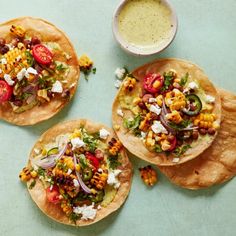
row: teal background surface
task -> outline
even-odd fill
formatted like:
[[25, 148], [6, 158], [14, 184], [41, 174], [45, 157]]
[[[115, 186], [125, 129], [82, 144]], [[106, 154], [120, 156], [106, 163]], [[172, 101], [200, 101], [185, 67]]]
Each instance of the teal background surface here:
[[176, 57], [190, 60], [201, 66], [217, 86], [236, 92], [236, 0], [171, 0], [172, 4], [176, 9], [179, 21], [179, 27], [177, 35], [173, 43], [159, 55], [142, 58], [131, 56], [122, 51], [113, 39], [111, 25], [113, 12], [119, 2], [118, 0], [28, 0], [18, 1], [10, 0], [4, 1], [0, 0], [0, 21], [3, 22], [12, 18], [29, 15], [43, 18], [55, 24], [67, 33], [74, 45], [78, 54], [86, 53], [94, 60], [97, 71], [96, 75], [91, 75], [88, 82], [81, 75], [80, 84], [73, 102], [53, 118], [40, 124], [30, 127], [17, 127], [0, 120], [0, 236], [21, 236], [25, 235], [42, 236], [104, 235], [115, 236], [157, 235], [162, 236], [196, 236], [216, 236], [220, 235], [231, 236], [236, 235], [236, 178], [225, 184], [198, 191], [193, 191], [182, 189], [171, 184], [168, 179], [159, 173], [159, 183], [152, 188], [146, 187], [140, 180], [138, 168], [148, 164], [131, 157], [134, 169], [133, 183], [130, 194], [124, 206], [109, 217], [89, 227], [79, 228], [61, 225], [53, 221], [43, 214], [31, 200], [25, 187], [18, 179], [19, 172], [25, 165], [31, 148], [41, 133], [60, 121], [78, 118], [88, 118], [111, 126], [111, 108], [113, 99], [117, 91], [114, 86], [115, 79], [114, 71], [117, 67], [125, 65], [131, 70], [138, 66], [157, 58], [170, 57]]

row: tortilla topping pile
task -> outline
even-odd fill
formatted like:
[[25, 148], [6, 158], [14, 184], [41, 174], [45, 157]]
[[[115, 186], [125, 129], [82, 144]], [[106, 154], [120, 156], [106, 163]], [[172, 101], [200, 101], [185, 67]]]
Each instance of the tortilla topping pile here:
[[[139, 97], [136, 88], [138, 81], [129, 73], [124, 80], [119, 99], [120, 103], [120, 107], [116, 112], [123, 120], [123, 126], [136, 136], [140, 137], [147, 148], [151, 151], [158, 153], [174, 154], [173, 162], [179, 162], [181, 156], [190, 148], [197, 144], [198, 139], [206, 138], [215, 134], [219, 126], [216, 115], [213, 112], [215, 99], [212, 95], [207, 95], [204, 90], [200, 87], [199, 83], [187, 73], [183, 76], [179, 76], [176, 71], [170, 70], [162, 74], [152, 73], [146, 75], [142, 83]], [[128, 115], [124, 115], [124, 109], [132, 111]]]
[[[0, 103], [9, 102], [11, 105], [14, 112], [20, 113], [30, 109], [37, 105], [48, 102], [55, 97], [62, 97], [66, 99], [70, 97], [70, 88], [66, 88], [67, 81], [63, 79], [69, 74], [69, 66], [65, 62], [57, 61], [54, 59], [56, 52], [62, 51], [57, 43], [49, 42], [42, 42], [40, 38], [36, 36], [28, 36], [26, 30], [19, 26], [12, 25], [10, 31], [11, 39], [9, 42], [4, 38], [0, 38]], [[61, 54], [66, 56], [65, 61], [70, 60], [69, 54]]]
[[21, 181], [30, 181], [29, 189], [32, 189], [38, 179], [42, 182], [46, 192], [47, 201], [53, 204], [58, 204], [71, 221], [75, 222], [79, 219], [86, 220], [91, 220], [95, 218], [97, 212], [101, 207], [105, 207], [113, 200], [120, 185], [119, 176], [121, 172], [121, 156], [120, 152], [122, 147], [119, 141], [112, 137], [107, 144], [107, 141], [110, 134], [104, 127], [98, 133], [88, 134], [84, 128], [80, 128], [69, 134], [57, 136], [56, 141], [39, 148], [34, 148], [34, 156], [30, 161], [30, 166], [26, 167], [21, 171], [20, 175]]

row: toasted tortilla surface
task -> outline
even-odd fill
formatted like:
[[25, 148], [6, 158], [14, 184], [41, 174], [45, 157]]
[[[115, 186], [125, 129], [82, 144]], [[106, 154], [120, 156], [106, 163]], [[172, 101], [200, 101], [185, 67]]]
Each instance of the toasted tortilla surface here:
[[222, 103], [222, 120], [221, 127], [217, 136], [212, 145], [197, 158], [186, 163], [179, 165], [171, 167], [159, 167], [162, 173], [166, 175], [170, 180], [173, 183], [181, 187], [189, 189], [199, 189], [208, 187], [217, 184], [223, 183], [236, 175], [236, 146], [235, 148], [236, 140], [236, 95], [230, 92], [220, 89], [219, 90], [220, 95]]
[[39, 37], [42, 43], [47, 42], [57, 43], [60, 47], [62, 51], [68, 54], [71, 58], [68, 60], [59, 52], [54, 55], [54, 59], [63, 62], [67, 63], [70, 69], [69, 73], [65, 79], [68, 81], [67, 86], [68, 87], [72, 86], [70, 90], [70, 98], [67, 99], [63, 98], [57, 97], [53, 99], [49, 102], [39, 105], [41, 106], [36, 105], [31, 109], [21, 113], [17, 113], [13, 112], [11, 105], [7, 102], [0, 104], [0, 118], [13, 124], [21, 126], [28, 125], [33, 125], [42, 121], [46, 120], [50, 118], [59, 112], [72, 98], [76, 90], [78, 82], [80, 72], [78, 60], [75, 50], [70, 41], [68, 37], [60, 30], [52, 24], [42, 19], [29, 17], [21, 17], [6, 22], [0, 25], [0, 29], [1, 37], [6, 38], [7, 42], [8, 41], [15, 37], [10, 33], [10, 29], [12, 25], [20, 25], [26, 30], [26, 34], [30, 36], [35, 36]]
[[[210, 136], [207, 141], [204, 139], [200, 140], [196, 146], [191, 148], [185, 152], [178, 163], [173, 162], [174, 155], [167, 155], [163, 153], [157, 153], [149, 151], [145, 146], [140, 138], [135, 136], [130, 132], [123, 126], [123, 118], [118, 115], [117, 111], [120, 107], [120, 103], [119, 98], [122, 91], [122, 87], [121, 87], [114, 101], [112, 111], [112, 116], [113, 126], [117, 135], [119, 139], [126, 148], [132, 153], [136, 156], [146, 161], [159, 166], [173, 166], [182, 163], [187, 162], [195, 158], [199, 155], [210, 146], [217, 134]], [[204, 90], [206, 94], [210, 95], [215, 97], [215, 104], [212, 112], [216, 114], [217, 120], [220, 124], [221, 116], [221, 102], [220, 97], [216, 89], [202, 70], [196, 65], [190, 62], [178, 59], [172, 58], [167, 59], [161, 59], [150, 63], [140, 67], [134, 70], [131, 74], [139, 81], [135, 88], [135, 91], [132, 91], [133, 95], [136, 94], [137, 97], [140, 92], [142, 83], [144, 78], [146, 74], [151, 73], [163, 73], [172, 69], [176, 70], [179, 77], [183, 76], [187, 73], [189, 73], [190, 77], [197, 81]], [[131, 113], [128, 109], [122, 109], [125, 117], [129, 117]], [[119, 126], [118, 130], [114, 127]]]
[[[76, 224], [70, 222], [68, 218], [59, 206], [48, 202], [46, 199], [46, 192], [41, 181], [37, 178], [36, 185], [31, 189], [29, 189], [30, 183], [28, 183], [28, 190], [33, 200], [36, 204], [42, 211], [45, 214], [49, 217], [58, 222], [61, 223], [74, 226], [84, 226], [92, 224], [102, 219], [110, 214], [120, 208], [125, 201], [129, 193], [131, 185], [132, 177], [132, 167], [130, 162], [124, 149], [124, 147], [121, 151], [122, 160], [121, 161], [122, 165], [118, 168], [122, 170], [119, 176], [120, 186], [112, 202], [106, 207], [101, 207], [101, 209], [97, 211], [97, 214], [94, 220], [77, 220]], [[44, 146], [44, 145], [55, 141], [55, 139], [58, 135], [62, 135], [68, 133], [72, 133], [77, 128], [84, 127], [88, 133], [92, 133], [99, 132], [100, 128], [104, 128], [110, 132], [110, 136], [108, 137], [107, 142], [110, 141], [110, 137], [115, 137], [113, 131], [107, 127], [101, 124], [96, 123], [83, 119], [79, 120], [73, 120], [60, 123], [51, 128], [44, 133], [39, 139], [34, 146], [30, 154], [30, 157], [33, 157], [34, 151], [35, 148], [39, 148]]]

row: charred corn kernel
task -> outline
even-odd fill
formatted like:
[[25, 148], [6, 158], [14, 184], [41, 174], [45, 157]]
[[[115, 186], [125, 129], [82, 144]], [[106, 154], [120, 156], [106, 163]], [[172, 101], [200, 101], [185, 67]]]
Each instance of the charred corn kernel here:
[[22, 180], [20, 181], [26, 182], [31, 179], [31, 175], [30, 171], [28, 167], [24, 167], [21, 172], [20, 171], [19, 178]]
[[42, 99], [48, 101], [46, 102], [50, 102], [50, 98], [48, 97], [47, 90], [46, 89], [42, 89], [37, 91], [37, 96]]
[[152, 84], [153, 88], [157, 89], [158, 88], [161, 86], [161, 82], [158, 80], [156, 80], [153, 84], [153, 86]]
[[93, 62], [88, 56], [84, 54], [85, 55], [82, 55], [79, 59], [79, 66], [84, 69], [90, 69], [92, 67], [93, 63]]
[[201, 128], [203, 128], [207, 129], [212, 127], [213, 123], [216, 119], [216, 115], [215, 114], [207, 113], [201, 113], [194, 119], [193, 123]]
[[183, 121], [183, 119], [178, 111], [175, 110], [170, 113], [166, 115], [166, 118], [171, 121], [177, 124], [178, 124]]
[[110, 142], [109, 140], [109, 152], [110, 154], [115, 156], [116, 155], [117, 155], [120, 150], [121, 150], [122, 146], [121, 142], [118, 140], [114, 138], [112, 138]]
[[170, 105], [170, 109], [171, 111], [178, 110], [176, 111], [183, 109], [185, 107], [186, 103], [186, 101], [184, 100], [179, 100], [181, 101], [176, 100]]
[[24, 44], [20, 42], [17, 44], [17, 48], [21, 50], [26, 49]]
[[64, 199], [61, 203], [61, 207], [63, 211], [66, 215], [70, 215], [71, 214], [73, 209], [72, 208], [71, 204], [65, 200]]
[[141, 168], [140, 169], [139, 167], [140, 175], [145, 184], [149, 186], [153, 186], [157, 181], [157, 174], [155, 170], [149, 165], [148, 166]]
[[166, 151], [170, 149], [171, 145], [168, 140], [165, 140], [161, 141], [161, 147], [163, 151]]
[[38, 174], [38, 173], [34, 170], [30, 172], [32, 178], [36, 178]]
[[67, 167], [69, 169], [73, 170], [74, 168], [74, 163], [71, 157], [67, 157], [63, 159], [64, 163]]
[[80, 171], [81, 167], [79, 164], [76, 164], [76, 171]]
[[167, 139], [167, 135], [165, 134], [161, 134], [161, 140], [163, 140]]
[[136, 97], [135, 99], [134, 97], [133, 103], [134, 105], [138, 105], [138, 103], [142, 101], [142, 99], [138, 97]]
[[103, 170], [102, 173], [98, 172], [99, 171], [95, 172], [95, 173], [90, 181], [90, 183], [96, 187], [96, 188], [100, 190], [104, 189], [107, 182], [108, 176], [107, 170]]
[[73, 130], [75, 131], [68, 137], [71, 139], [79, 137], [81, 137], [81, 130], [77, 129]]
[[195, 125], [193, 126], [198, 126], [198, 125], [200, 121], [199, 119], [195, 119], [193, 123]]
[[146, 141], [146, 145], [149, 147], [153, 147], [155, 144], [155, 139], [151, 138], [147, 138]]
[[124, 84], [124, 88], [129, 91], [132, 91], [135, 86], [136, 82], [136, 79], [128, 76], [125, 78]]
[[147, 113], [144, 119], [145, 120], [142, 120], [139, 126], [139, 129], [143, 131], [147, 131], [147, 130], [149, 126], [149, 124], [151, 120], [151, 113]]
[[10, 74], [12, 78], [16, 77], [18, 72], [20, 72], [23, 67], [26, 68], [30, 67], [29, 66], [27, 62], [25, 51], [25, 50], [22, 51], [17, 48], [15, 48], [10, 50], [2, 57], [5, 58], [7, 62], [7, 64], [0, 64], [0, 68], [2, 71], [1, 75], [0, 73], [0, 78], [2, 78], [4, 74]]
[[24, 28], [20, 26], [16, 25], [12, 25], [10, 31], [10, 32], [16, 36], [20, 37], [20, 38], [24, 37], [26, 32]]
[[163, 96], [162, 95], [158, 95], [156, 98], [156, 101], [159, 107], [161, 107], [163, 102]]

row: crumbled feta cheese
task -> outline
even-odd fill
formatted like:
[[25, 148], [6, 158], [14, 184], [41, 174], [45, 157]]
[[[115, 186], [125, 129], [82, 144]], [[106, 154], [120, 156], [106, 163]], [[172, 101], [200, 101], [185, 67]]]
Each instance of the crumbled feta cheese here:
[[18, 62], [22, 59], [21, 55], [20, 55], [16, 57], [16, 59]]
[[215, 101], [215, 97], [214, 97], [210, 95], [206, 95], [206, 102], [209, 103], [214, 103]]
[[79, 138], [73, 138], [72, 140], [71, 138], [72, 149], [75, 150], [73, 149], [79, 148], [85, 146], [85, 143], [83, 142], [84, 141]]
[[161, 113], [161, 109], [156, 103], [155, 105], [151, 105], [149, 110], [154, 113], [158, 115]]
[[1, 64], [7, 64], [7, 62], [6, 58], [3, 58], [0, 60]]
[[188, 84], [188, 88], [195, 90], [199, 88], [198, 84], [195, 82], [193, 81]]
[[111, 133], [106, 130], [107, 129], [102, 128], [99, 132], [100, 138], [102, 139], [106, 139], [110, 134]]
[[[73, 183], [75, 187], [79, 187], [79, 183], [78, 180], [74, 179], [73, 178]], [[68, 170], [70, 170], [69, 168]]]
[[27, 70], [25, 69], [27, 68], [22, 68], [20, 72], [18, 72], [17, 77], [18, 81], [21, 81], [23, 79], [25, 75]]
[[83, 220], [94, 219], [96, 215], [97, 211], [98, 210], [94, 208], [94, 203], [91, 204], [93, 205], [86, 206], [88, 205], [83, 205], [81, 208], [80, 206], [76, 207], [73, 208], [73, 212], [76, 214], [80, 214], [82, 215], [81, 219]]
[[[73, 171], [69, 168], [67, 172], [67, 173], [69, 176], [72, 172]], [[78, 181], [77, 180], [77, 182], [78, 182]], [[74, 184], [75, 186], [75, 183]]]
[[40, 150], [36, 148], [34, 148], [35, 155], [36, 153], [37, 155], [40, 154]]
[[156, 99], [152, 97], [153, 98], [149, 98], [148, 102], [151, 103], [157, 102], [156, 101]]
[[117, 115], [121, 116], [122, 118], [124, 116], [123, 111], [121, 109], [117, 109]]
[[12, 80], [10, 75], [8, 74], [4, 74], [4, 78], [5, 80], [8, 84], [8, 85], [12, 86], [14, 83], [14, 81]]
[[142, 131], [141, 132], [141, 138], [144, 139], [146, 137], [147, 133]]
[[51, 91], [55, 93], [62, 93], [63, 91], [62, 85], [60, 81], [57, 80], [53, 85]]
[[121, 170], [115, 169], [117, 170], [109, 171], [108, 175], [107, 184], [113, 186], [115, 186], [113, 187], [117, 189], [118, 187], [119, 189], [120, 183], [117, 177], [118, 177], [118, 176], [121, 172]]
[[122, 83], [122, 81], [118, 80], [116, 80], [114, 84], [117, 89], [120, 88], [120, 87]]
[[173, 158], [172, 162], [174, 163], [178, 163], [180, 159], [181, 158]]
[[152, 129], [154, 133], [159, 134], [157, 133], [162, 133], [167, 134], [168, 132], [165, 128], [161, 123], [160, 121], [156, 121], [156, 119], [151, 127], [151, 129]]
[[37, 74], [38, 74], [37, 70], [33, 69], [35, 68], [29, 67], [27, 70], [28, 73], [36, 75]]
[[127, 71], [123, 68], [118, 68], [115, 70], [115, 74], [118, 79], [122, 79], [124, 76], [126, 72]]

